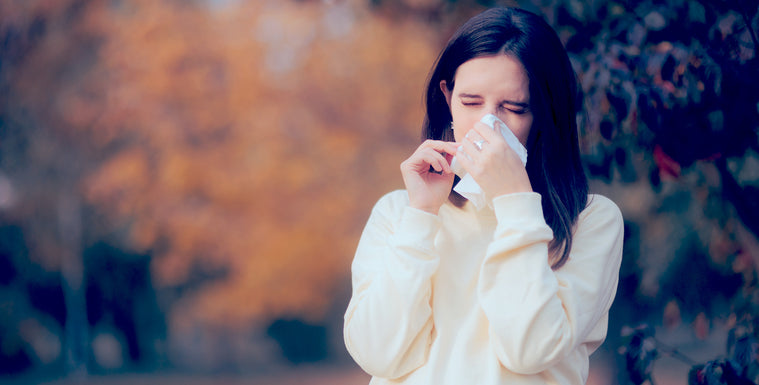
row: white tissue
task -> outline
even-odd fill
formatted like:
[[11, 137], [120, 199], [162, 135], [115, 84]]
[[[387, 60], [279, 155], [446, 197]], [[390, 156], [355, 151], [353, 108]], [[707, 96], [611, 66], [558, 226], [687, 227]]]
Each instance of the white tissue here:
[[[471, 175], [469, 175], [454, 156], [452, 160], [451, 167], [455, 174], [462, 178], [453, 189], [473, 203], [478, 210], [486, 206], [492, 206], [491, 201], [486, 197], [484, 192]], [[487, 114], [480, 121], [495, 129], [495, 122], [499, 122], [500, 131], [507, 143], [517, 154], [524, 165], [526, 165], [527, 159], [527, 150], [519, 141], [506, 124], [493, 114]]]

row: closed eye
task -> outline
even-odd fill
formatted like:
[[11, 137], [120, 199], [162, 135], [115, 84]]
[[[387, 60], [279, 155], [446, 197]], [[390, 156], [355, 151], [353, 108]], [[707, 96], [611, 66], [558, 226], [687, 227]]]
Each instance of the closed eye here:
[[518, 115], [526, 114], [529, 110], [529, 105], [526, 103], [506, 102], [508, 103], [504, 103], [500, 106], [503, 110], [507, 110]]
[[467, 106], [477, 106], [482, 104], [483, 103], [483, 99], [480, 95], [474, 94], [463, 93], [459, 95], [459, 99], [462, 105]]

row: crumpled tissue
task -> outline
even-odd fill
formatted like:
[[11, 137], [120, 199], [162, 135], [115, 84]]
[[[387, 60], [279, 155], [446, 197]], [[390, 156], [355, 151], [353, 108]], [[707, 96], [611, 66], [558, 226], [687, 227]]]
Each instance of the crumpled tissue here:
[[[477, 210], [479, 210], [486, 206], [492, 207], [492, 202], [470, 174], [468, 174], [454, 156], [451, 163], [451, 167], [454, 173], [460, 177], [461, 179], [453, 189], [474, 204]], [[527, 150], [519, 141], [506, 124], [493, 114], [486, 114], [480, 121], [496, 130], [496, 123], [507, 143], [517, 154], [524, 165], [526, 165], [527, 159]]]

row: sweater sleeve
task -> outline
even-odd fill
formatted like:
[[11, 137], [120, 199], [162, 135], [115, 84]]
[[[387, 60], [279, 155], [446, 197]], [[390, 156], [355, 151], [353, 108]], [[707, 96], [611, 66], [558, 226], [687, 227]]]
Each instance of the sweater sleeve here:
[[594, 196], [578, 219], [573, 238], [573, 243], [567, 264], [553, 272], [548, 262], [548, 243], [552, 238], [552, 231], [543, 218], [540, 194], [528, 193], [497, 197], [494, 202], [498, 225], [482, 266], [478, 286], [479, 302], [488, 320], [490, 341], [496, 355], [503, 366], [514, 373], [531, 374], [541, 372], [565, 358], [582, 344], [587, 344], [589, 352], [594, 350], [605, 337], [605, 324], [600, 334], [594, 331], [599, 322], [607, 319], [608, 312], [615, 295], [622, 255], [623, 223], [621, 214], [615, 204], [602, 196]]
[[439, 258], [434, 251], [434, 239], [440, 226], [439, 217], [407, 206], [407, 199], [393, 199], [392, 193], [382, 198], [374, 208], [361, 237], [352, 266], [352, 297], [345, 314], [344, 325], [344, 338], [347, 349], [356, 362], [368, 373], [374, 376], [388, 378], [397, 378], [407, 374], [424, 364], [428, 354], [433, 332], [431, 301], [431, 279], [439, 266]]

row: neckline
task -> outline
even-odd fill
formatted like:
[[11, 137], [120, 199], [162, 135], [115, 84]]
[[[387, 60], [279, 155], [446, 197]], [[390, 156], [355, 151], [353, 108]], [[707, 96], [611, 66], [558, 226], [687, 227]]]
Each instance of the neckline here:
[[448, 210], [453, 211], [453, 212], [458, 211], [472, 215], [476, 217], [495, 218], [496, 216], [494, 211], [492, 207], [487, 206], [479, 210], [474, 205], [471, 201], [467, 200], [464, 205], [465, 206], [459, 207], [455, 206], [452, 202], [448, 201], [441, 207], [445, 207], [447, 211]]

